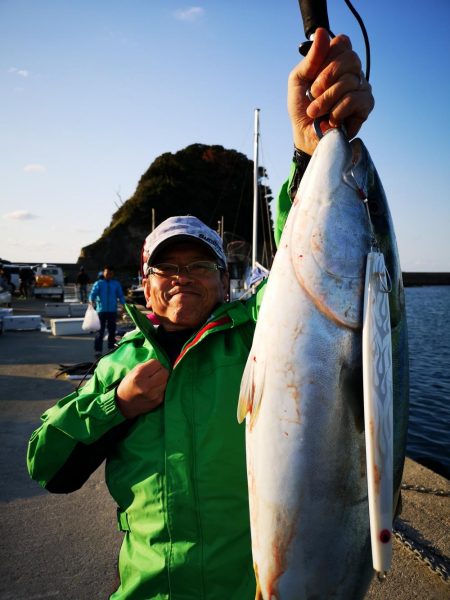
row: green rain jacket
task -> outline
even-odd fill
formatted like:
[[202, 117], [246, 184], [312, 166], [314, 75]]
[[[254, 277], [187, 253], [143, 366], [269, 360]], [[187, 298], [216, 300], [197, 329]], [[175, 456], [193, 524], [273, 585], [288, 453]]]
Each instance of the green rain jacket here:
[[[163, 349], [157, 345], [153, 324], [133, 306], [125, 307], [138, 328], [120, 340], [118, 348], [100, 361], [93, 376], [85, 386], [64, 398], [43, 414], [41, 426], [30, 437], [27, 460], [30, 475], [50, 492], [66, 493], [78, 489], [106, 457], [105, 475], [107, 486], [118, 507], [118, 526], [125, 534], [119, 557], [120, 586], [110, 600], [253, 600], [255, 596], [255, 578], [252, 565], [245, 455], [245, 427], [238, 424], [236, 416], [240, 382], [251, 344], [257, 314], [263, 291], [263, 284], [260, 291], [245, 303], [239, 301], [221, 304], [206, 323], [184, 346], [173, 367]], [[171, 371], [162, 406], [131, 421], [125, 419], [116, 406], [115, 391], [122, 378], [138, 364], [155, 357]], [[290, 205], [286, 184], [279, 197], [276, 236], [277, 242]]]
[[[245, 427], [238, 425], [236, 414], [240, 381], [252, 340], [256, 310], [255, 302], [244, 304], [238, 301], [220, 306], [202, 328], [187, 342], [173, 367], [155, 339], [154, 326], [134, 307], [126, 307], [138, 328], [123, 338], [115, 351], [101, 360], [92, 379], [82, 388], [66, 397], [43, 414], [41, 427], [34, 432], [29, 442], [28, 465], [30, 475], [50, 491], [65, 492], [78, 488], [106, 455], [106, 484], [118, 507], [119, 528], [126, 532], [119, 558], [121, 585], [110, 599], [233, 600], [254, 599], [255, 579], [252, 566], [244, 443]], [[124, 419], [115, 404], [115, 389], [124, 375], [135, 366], [154, 357], [171, 370], [163, 406], [130, 422]], [[125, 424], [128, 431], [110, 444], [104, 443], [109, 434], [118, 432]], [[78, 476], [79, 470], [85, 468], [89, 471]]]

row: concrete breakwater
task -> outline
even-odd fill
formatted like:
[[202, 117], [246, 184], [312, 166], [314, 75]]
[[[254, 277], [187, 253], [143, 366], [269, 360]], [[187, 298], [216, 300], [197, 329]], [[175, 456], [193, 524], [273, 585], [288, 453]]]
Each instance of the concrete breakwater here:
[[450, 285], [450, 273], [446, 272], [403, 272], [402, 274], [404, 286], [407, 287], [417, 286], [436, 285]]

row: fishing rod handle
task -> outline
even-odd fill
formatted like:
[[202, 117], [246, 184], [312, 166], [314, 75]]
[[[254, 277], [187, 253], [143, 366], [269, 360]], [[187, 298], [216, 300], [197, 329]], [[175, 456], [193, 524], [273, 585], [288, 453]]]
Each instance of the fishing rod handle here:
[[327, 4], [326, 0], [299, 0], [299, 5], [302, 17], [305, 35], [309, 41], [317, 28], [322, 27], [329, 31], [330, 29], [327, 8]]

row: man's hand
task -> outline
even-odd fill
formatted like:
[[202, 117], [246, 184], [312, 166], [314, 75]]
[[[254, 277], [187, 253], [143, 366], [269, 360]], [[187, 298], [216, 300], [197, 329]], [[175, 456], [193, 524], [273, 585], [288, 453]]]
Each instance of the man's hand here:
[[169, 374], [168, 370], [159, 363], [155, 358], [148, 361], [138, 365], [129, 372], [121, 382], [117, 389], [116, 396], [116, 402], [119, 409], [126, 418], [130, 419], [153, 410], [162, 404]]
[[[329, 114], [327, 127], [345, 126], [349, 139], [355, 136], [375, 105], [371, 87], [362, 74], [360, 59], [352, 49], [350, 39], [341, 34], [330, 40], [326, 29], [319, 28], [315, 33], [314, 40], [307, 56], [291, 71], [288, 82], [288, 109], [293, 131], [294, 145], [308, 154], [312, 154], [319, 141], [313, 127], [313, 119]], [[314, 99], [312, 103], [305, 94], [309, 88]]]

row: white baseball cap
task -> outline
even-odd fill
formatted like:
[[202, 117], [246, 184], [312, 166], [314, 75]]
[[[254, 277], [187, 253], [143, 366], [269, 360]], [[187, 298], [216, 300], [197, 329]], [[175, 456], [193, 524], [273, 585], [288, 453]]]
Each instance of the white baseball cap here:
[[146, 275], [153, 256], [164, 247], [170, 243], [185, 240], [200, 242], [215, 254], [221, 266], [226, 267], [227, 262], [223, 247], [222, 240], [215, 230], [211, 229], [195, 216], [187, 215], [185, 216], [177, 216], [168, 218], [155, 228], [147, 237], [144, 244], [143, 252], [146, 262], [143, 266], [144, 275]]

